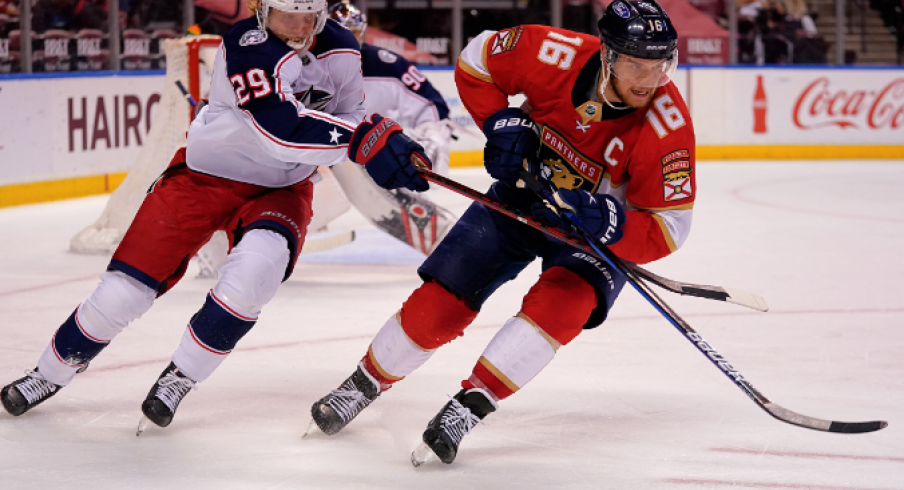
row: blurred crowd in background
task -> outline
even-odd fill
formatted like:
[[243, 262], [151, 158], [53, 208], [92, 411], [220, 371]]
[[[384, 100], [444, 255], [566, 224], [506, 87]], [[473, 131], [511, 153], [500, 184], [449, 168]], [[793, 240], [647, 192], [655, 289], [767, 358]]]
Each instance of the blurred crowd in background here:
[[[117, 65], [122, 70], [155, 70], [166, 69], [160, 41], [193, 33], [223, 34], [235, 21], [248, 16], [243, 0], [196, 0], [186, 9], [185, 0], [116, 0], [119, 58], [115, 64], [111, 57], [109, 0], [0, 0], [0, 74], [23, 72], [22, 52], [23, 34], [21, 1], [31, 1], [31, 72], [60, 72], [110, 69]], [[831, 50], [835, 39], [835, 0], [736, 0], [737, 38], [736, 61], [743, 64], [795, 64], [836, 62]], [[450, 64], [454, 62], [450, 44], [451, 21], [448, 9], [433, 9], [429, 0], [423, 0], [424, 8], [419, 9], [395, 0], [370, 0], [368, 7], [370, 25], [368, 42], [401, 52], [418, 64]], [[901, 64], [904, 45], [904, 0], [846, 0], [846, 12], [844, 64]], [[550, 24], [549, 0], [486, 0], [479, 9], [465, 9], [463, 27], [465, 41], [485, 29], [500, 29], [526, 23]], [[595, 34], [595, 19], [610, 0], [563, 0], [563, 28]], [[689, 3], [727, 31], [729, 23], [726, 0], [669, 0]], [[883, 39], [890, 44], [891, 57], [877, 58], [876, 52]]]

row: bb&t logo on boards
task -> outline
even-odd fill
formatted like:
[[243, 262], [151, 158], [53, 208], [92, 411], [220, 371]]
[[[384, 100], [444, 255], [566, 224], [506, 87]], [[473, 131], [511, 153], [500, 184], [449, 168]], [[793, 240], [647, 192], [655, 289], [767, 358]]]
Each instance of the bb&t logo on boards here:
[[898, 129], [904, 127], [904, 78], [896, 78], [882, 87], [862, 89], [848, 89], [832, 87], [832, 81], [827, 77], [819, 77], [807, 85], [797, 97], [792, 114], [794, 126], [804, 130], [809, 130], [830, 127], [839, 127], [843, 129], [868, 130]]

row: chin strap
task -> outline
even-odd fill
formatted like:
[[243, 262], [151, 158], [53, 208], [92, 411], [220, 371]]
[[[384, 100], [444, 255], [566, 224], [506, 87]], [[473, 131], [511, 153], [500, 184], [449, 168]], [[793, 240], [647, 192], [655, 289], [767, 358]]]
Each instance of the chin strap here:
[[[599, 77], [600, 81], [597, 87], [597, 96], [607, 105], [613, 109], [618, 110], [625, 110], [631, 108], [627, 105], [621, 106], [617, 106], [610, 102], [605, 95], [606, 89], [608, 86], [611, 74], [611, 70], [606, 59], [603, 58]], [[602, 74], [605, 70], [605, 75]]]

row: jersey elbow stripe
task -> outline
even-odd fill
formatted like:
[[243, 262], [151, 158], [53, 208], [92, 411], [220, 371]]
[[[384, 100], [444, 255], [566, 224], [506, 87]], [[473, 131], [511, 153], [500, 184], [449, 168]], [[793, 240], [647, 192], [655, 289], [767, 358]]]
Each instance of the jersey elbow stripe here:
[[469, 65], [463, 60], [459, 58], [458, 66], [461, 70], [472, 77], [484, 82], [492, 84], [493, 83], [492, 77], [488, 74], [483, 74], [474, 68]]
[[675, 252], [678, 248], [673, 239], [670, 231], [665, 221], [661, 216], [652, 213], [652, 217], [659, 226], [663, 237], [666, 244], [671, 252]]
[[656, 207], [642, 206], [628, 200], [626, 203], [634, 209], [638, 210], [654, 212], [677, 211], [681, 211], [692, 210], [695, 203], [691, 202], [674, 206], [660, 207]]
[[315, 57], [319, 60], [325, 58], [332, 55], [339, 54], [349, 54], [357, 56], [359, 58], [361, 57], [360, 52], [352, 49], [337, 49], [321, 53]]

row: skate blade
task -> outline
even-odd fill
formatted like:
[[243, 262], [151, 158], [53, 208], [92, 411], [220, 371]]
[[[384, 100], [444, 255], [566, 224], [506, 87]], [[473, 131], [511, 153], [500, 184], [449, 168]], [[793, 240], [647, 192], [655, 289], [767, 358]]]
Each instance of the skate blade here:
[[418, 467], [428, 462], [435, 461], [439, 459], [429, 446], [422, 441], [412, 452], [410, 456], [411, 463], [414, 467]]
[[136, 433], [136, 436], [140, 436], [152, 423], [147, 416], [143, 416], [139, 422]]
[[302, 436], [302, 438], [306, 438], [310, 436], [320, 434], [324, 434], [320, 428], [312, 418], [311, 418], [308, 426], [306, 430]]

